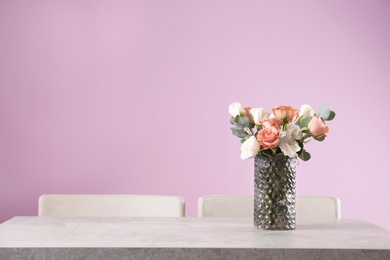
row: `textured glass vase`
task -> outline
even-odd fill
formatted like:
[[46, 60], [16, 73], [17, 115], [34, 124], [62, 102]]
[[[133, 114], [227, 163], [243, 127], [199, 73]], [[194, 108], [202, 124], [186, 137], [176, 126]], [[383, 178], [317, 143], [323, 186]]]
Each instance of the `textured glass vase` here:
[[296, 214], [295, 205], [295, 178], [297, 162], [297, 158], [290, 158], [286, 156], [282, 156], [268, 157], [260, 155], [260, 156], [255, 157], [254, 174], [254, 227], [266, 230], [291, 230], [295, 229], [295, 218]]

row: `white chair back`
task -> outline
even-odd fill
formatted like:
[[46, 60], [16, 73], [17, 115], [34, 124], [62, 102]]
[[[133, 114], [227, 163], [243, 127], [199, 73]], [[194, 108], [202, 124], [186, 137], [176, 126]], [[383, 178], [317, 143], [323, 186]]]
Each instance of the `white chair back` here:
[[39, 196], [38, 216], [69, 216], [90, 217], [94, 216], [105, 217], [184, 217], [185, 213], [185, 202], [182, 197], [174, 196], [146, 195], [114, 194], [48, 194]]
[[297, 196], [296, 201], [296, 220], [303, 219], [339, 219], [341, 216], [340, 200], [336, 197], [322, 196]]
[[198, 217], [253, 217], [254, 201], [254, 196], [240, 195], [210, 195], [198, 198]]
[[[254, 195], [211, 195], [198, 198], [198, 217], [253, 217], [254, 201]], [[340, 218], [340, 200], [335, 197], [313, 196], [296, 196], [296, 220], [313, 219]]]

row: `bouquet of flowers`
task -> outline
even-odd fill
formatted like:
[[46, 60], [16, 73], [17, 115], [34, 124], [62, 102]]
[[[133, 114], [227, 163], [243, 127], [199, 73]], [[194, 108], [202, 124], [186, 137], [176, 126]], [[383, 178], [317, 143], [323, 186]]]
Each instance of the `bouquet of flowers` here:
[[302, 105], [299, 111], [291, 106], [279, 106], [272, 109], [273, 115], [263, 108], [257, 108], [245, 107], [244, 109], [240, 103], [234, 102], [229, 107], [229, 112], [232, 117], [229, 122], [234, 125], [231, 129], [233, 134], [241, 139], [241, 158], [245, 159], [254, 157], [260, 154], [266, 156], [287, 156], [291, 158], [297, 156], [304, 161], [310, 160], [311, 155], [304, 149], [304, 145], [311, 140], [323, 141], [328, 134], [329, 129], [325, 122], [335, 118], [335, 112], [329, 109], [327, 105], [320, 106], [316, 114], [311, 106], [306, 104]]

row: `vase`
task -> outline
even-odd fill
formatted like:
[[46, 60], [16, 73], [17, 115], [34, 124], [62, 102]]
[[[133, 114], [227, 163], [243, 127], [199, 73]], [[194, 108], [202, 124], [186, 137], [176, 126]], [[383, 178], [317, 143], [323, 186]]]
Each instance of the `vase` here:
[[295, 179], [297, 162], [297, 158], [290, 158], [286, 156], [280, 156], [268, 157], [261, 155], [255, 157], [254, 170], [254, 227], [266, 230], [294, 230], [296, 222], [295, 219], [296, 214], [295, 205]]

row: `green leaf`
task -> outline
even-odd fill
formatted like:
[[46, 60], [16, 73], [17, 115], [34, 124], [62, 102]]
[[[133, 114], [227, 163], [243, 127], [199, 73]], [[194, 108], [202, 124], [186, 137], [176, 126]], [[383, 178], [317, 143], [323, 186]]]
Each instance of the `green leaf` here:
[[334, 119], [336, 114], [335, 113], [335, 112], [331, 110], [328, 118], [327, 119], [323, 119], [329, 121], [330, 121]]
[[280, 153], [275, 153], [274, 158], [279, 158], [277, 157], [282, 158], [286, 155], [282, 152], [278, 152]]
[[311, 157], [310, 153], [306, 152], [306, 150], [302, 150], [302, 152], [297, 156], [304, 161], [308, 161]]
[[232, 131], [233, 135], [234, 135], [240, 138], [244, 138], [248, 136], [248, 135], [244, 129], [240, 127], [233, 127], [229, 129], [233, 130]]
[[325, 136], [319, 136], [321, 137], [313, 138], [316, 140], [322, 142], [324, 139], [325, 141]]
[[312, 116], [308, 116], [310, 117], [307, 117], [301, 120], [299, 124], [300, 127], [302, 128], [306, 128], [311, 120], [312, 118]]
[[250, 123], [248, 118], [244, 116], [242, 117], [240, 117], [238, 123], [240, 126], [245, 127], [249, 127], [249, 125]]
[[327, 120], [329, 118], [331, 111], [328, 107], [327, 105], [321, 105], [318, 110], [317, 112], [317, 116], [321, 117], [323, 120]]
[[236, 125], [235, 119], [234, 118], [230, 118], [230, 122], [232, 125]]

